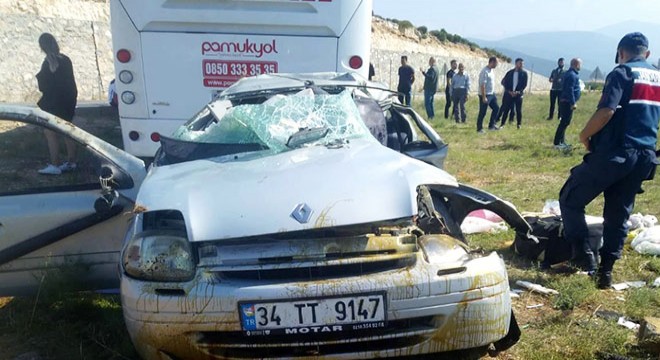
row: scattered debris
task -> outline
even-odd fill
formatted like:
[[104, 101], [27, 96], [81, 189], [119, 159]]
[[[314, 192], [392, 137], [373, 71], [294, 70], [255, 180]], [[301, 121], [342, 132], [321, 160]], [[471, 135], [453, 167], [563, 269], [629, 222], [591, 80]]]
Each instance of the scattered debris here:
[[639, 329], [638, 335], [638, 339], [639, 345], [654, 353], [660, 354], [660, 318], [647, 317], [642, 320], [641, 325]]
[[622, 316], [618, 318], [617, 324], [632, 330], [638, 330], [640, 327], [640, 325], [636, 323], [625, 319], [626, 318]]
[[621, 291], [627, 289], [629, 286], [625, 283], [619, 283], [617, 284], [612, 284], [612, 286], [611, 286], [614, 290]]
[[629, 281], [621, 283], [613, 284], [612, 287], [614, 290], [621, 291], [630, 288], [641, 288], [647, 285], [645, 281]]
[[659, 277], [655, 279], [652, 285], [654, 287], [660, 287], [660, 277]]
[[595, 315], [606, 320], [613, 321], [618, 321], [618, 319], [622, 317], [619, 313], [613, 311], [605, 310], [596, 310]]
[[526, 308], [528, 309], [532, 309], [539, 308], [544, 306], [544, 304], [539, 303], [541, 304], [527, 305]]
[[516, 298], [520, 298], [520, 295], [519, 294], [512, 291], [511, 293], [510, 291], [510, 296], [512, 299]]
[[520, 280], [518, 280], [517, 282], [516, 280], [516, 285], [520, 286], [527, 289], [531, 291], [535, 291], [541, 293], [545, 295], [550, 295], [550, 294], [554, 295], [559, 294], [556, 290], [550, 289], [538, 284]]
[[646, 282], [644, 281], [630, 281], [626, 282], [630, 287], [635, 288], [641, 288], [646, 286]]
[[636, 323], [626, 319], [625, 317], [618, 313], [614, 311], [606, 310], [601, 310], [597, 309], [594, 313], [598, 317], [602, 318], [608, 321], [617, 321], [617, 324], [632, 330], [636, 330], [639, 329], [640, 325]]

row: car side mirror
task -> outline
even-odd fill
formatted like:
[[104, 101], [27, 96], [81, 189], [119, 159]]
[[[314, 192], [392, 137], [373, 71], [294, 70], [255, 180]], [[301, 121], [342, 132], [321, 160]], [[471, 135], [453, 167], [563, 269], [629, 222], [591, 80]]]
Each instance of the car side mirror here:
[[101, 196], [96, 200], [94, 204], [94, 208], [97, 213], [102, 214], [109, 212], [112, 208], [115, 202], [118, 197], [118, 194], [116, 190], [112, 188], [113, 179], [114, 175], [112, 169], [106, 166], [103, 166], [99, 177], [99, 181], [101, 188]]

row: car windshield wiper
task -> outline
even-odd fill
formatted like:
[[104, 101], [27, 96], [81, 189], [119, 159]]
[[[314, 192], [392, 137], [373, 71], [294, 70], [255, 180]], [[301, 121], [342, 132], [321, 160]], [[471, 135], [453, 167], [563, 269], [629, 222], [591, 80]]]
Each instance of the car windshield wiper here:
[[324, 138], [328, 134], [329, 130], [327, 127], [323, 126], [324, 127], [308, 128], [301, 128], [295, 133], [290, 136], [287, 141], [286, 146], [290, 148], [295, 148], [301, 145], [318, 140]]

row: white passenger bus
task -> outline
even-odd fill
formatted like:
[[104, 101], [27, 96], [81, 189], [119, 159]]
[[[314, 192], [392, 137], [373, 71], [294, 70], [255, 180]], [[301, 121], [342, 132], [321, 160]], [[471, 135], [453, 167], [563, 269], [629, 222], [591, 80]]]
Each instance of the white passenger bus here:
[[185, 1], [165, 0], [111, 0], [111, 24], [115, 62], [116, 88], [119, 95], [119, 110], [124, 146], [127, 151], [137, 156], [152, 157], [159, 145], [160, 134], [169, 135], [216, 94], [242, 77], [264, 73], [281, 72], [356, 71], [366, 77], [368, 72], [371, 30], [372, 0], [189, 0]]

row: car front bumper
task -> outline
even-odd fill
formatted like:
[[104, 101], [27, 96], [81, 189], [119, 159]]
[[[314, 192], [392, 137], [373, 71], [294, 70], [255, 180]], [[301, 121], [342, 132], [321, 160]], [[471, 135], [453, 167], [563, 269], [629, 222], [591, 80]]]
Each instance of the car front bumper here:
[[[157, 283], [140, 281], [123, 276], [121, 287], [124, 316], [132, 341], [144, 359], [225, 359], [322, 357], [332, 359], [392, 357], [434, 353], [484, 347], [503, 338], [508, 334], [512, 315], [508, 279], [503, 261], [496, 253], [464, 262], [464, 271], [456, 273], [443, 270], [442, 265], [428, 264], [419, 252], [415, 264], [403, 269], [347, 278], [311, 281], [284, 282], [224, 281], [206, 269], [198, 269], [196, 278], [186, 283]], [[247, 336], [241, 327], [238, 302], [243, 301], [314, 298], [366, 293], [385, 292], [387, 307], [387, 324], [385, 328], [350, 332], [324, 333], [322, 329], [310, 330], [308, 334]]]

